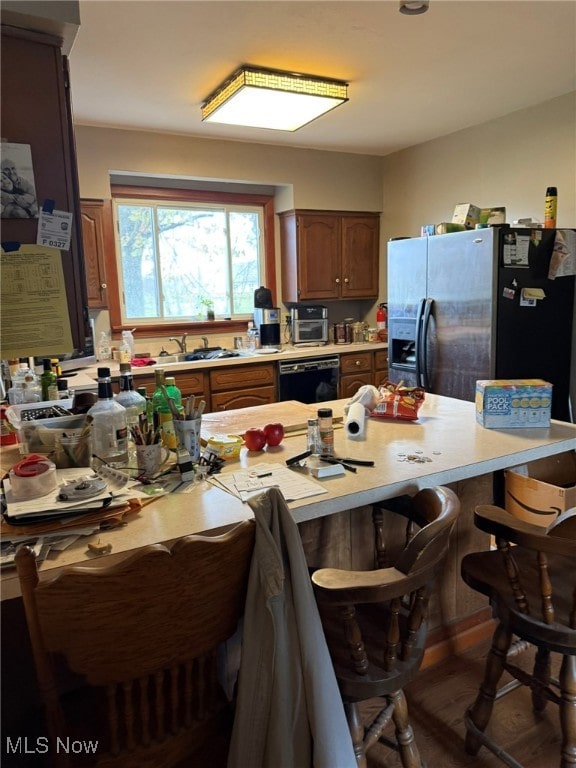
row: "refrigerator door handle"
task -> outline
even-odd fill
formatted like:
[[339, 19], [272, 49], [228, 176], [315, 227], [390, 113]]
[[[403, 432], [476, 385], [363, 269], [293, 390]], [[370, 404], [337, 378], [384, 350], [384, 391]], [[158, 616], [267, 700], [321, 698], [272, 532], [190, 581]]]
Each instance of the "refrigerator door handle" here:
[[422, 320], [420, 334], [420, 346], [418, 356], [420, 363], [420, 375], [421, 385], [426, 391], [430, 391], [430, 382], [428, 374], [427, 343], [429, 327], [434, 301], [432, 298], [427, 298], [424, 303]]
[[415, 350], [415, 360], [416, 382], [416, 386], [423, 386], [422, 381], [421, 341], [422, 331], [422, 320], [426, 299], [424, 298], [419, 301], [416, 317], [415, 328], [415, 338], [414, 342]]

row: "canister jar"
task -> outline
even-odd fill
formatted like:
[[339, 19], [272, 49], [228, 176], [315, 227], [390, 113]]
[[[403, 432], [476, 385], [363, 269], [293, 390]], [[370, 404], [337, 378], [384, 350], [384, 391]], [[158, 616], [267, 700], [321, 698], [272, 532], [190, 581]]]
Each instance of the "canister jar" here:
[[365, 326], [363, 322], [355, 322], [352, 327], [353, 341], [355, 343], [363, 343], [365, 340], [364, 332]]
[[371, 327], [367, 329], [367, 341], [370, 342], [377, 342], [378, 340], [378, 332], [377, 328], [373, 328]]
[[334, 323], [334, 344], [346, 344], [346, 324], [343, 322]]
[[345, 318], [344, 321], [345, 331], [346, 343], [353, 343], [353, 318]]

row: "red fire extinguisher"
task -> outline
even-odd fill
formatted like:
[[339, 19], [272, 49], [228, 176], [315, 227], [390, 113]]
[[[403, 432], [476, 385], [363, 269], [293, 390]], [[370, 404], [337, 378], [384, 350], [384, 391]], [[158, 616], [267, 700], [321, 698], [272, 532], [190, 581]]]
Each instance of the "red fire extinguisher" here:
[[387, 304], [381, 302], [378, 307], [376, 315], [376, 321], [379, 341], [387, 341], [388, 337], [387, 322], [388, 324]]

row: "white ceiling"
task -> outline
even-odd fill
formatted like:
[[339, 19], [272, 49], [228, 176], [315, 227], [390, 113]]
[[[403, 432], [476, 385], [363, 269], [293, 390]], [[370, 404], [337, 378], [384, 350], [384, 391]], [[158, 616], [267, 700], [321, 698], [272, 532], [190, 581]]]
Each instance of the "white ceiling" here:
[[[327, 0], [300, 2], [296, 0], [80, 0], [80, 28], [69, 56], [75, 124], [149, 130], [203, 137], [382, 155], [506, 115], [576, 89], [576, 2], [572, 0], [431, 0], [428, 13], [416, 17], [399, 14], [397, 0]], [[200, 106], [204, 98], [242, 63], [341, 79], [349, 82], [349, 102], [294, 133], [201, 123]]]

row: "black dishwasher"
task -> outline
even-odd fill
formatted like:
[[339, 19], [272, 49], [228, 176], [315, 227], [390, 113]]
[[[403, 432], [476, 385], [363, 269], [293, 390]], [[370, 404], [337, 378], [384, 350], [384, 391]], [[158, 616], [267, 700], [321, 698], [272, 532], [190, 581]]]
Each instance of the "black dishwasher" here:
[[337, 355], [323, 357], [307, 358], [278, 362], [279, 401], [294, 400], [309, 404], [333, 400], [338, 398], [339, 359]]

